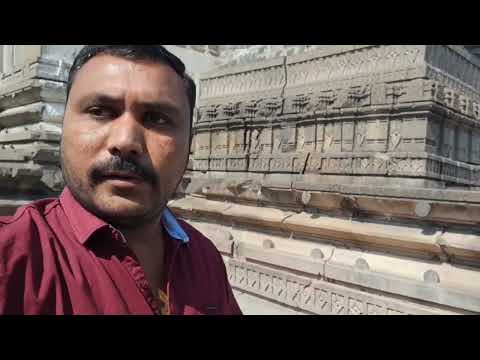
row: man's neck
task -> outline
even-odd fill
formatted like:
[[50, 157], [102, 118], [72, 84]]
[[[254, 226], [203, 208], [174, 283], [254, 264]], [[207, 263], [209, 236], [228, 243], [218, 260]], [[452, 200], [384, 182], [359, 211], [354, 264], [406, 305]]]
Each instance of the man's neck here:
[[126, 239], [129, 246], [147, 246], [152, 243], [157, 243], [162, 240], [163, 237], [161, 221], [160, 219], [155, 219], [157, 220], [144, 224], [139, 227], [119, 227], [119, 229], [122, 233]]

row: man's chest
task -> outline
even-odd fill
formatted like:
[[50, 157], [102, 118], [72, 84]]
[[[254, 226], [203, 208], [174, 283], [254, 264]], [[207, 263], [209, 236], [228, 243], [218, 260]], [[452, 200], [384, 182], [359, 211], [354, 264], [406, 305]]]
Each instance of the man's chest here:
[[42, 254], [44, 258], [42, 268], [37, 268], [30, 276], [26, 276], [25, 288], [26, 298], [25, 308], [28, 313], [71, 314], [101, 314], [122, 315], [137, 314], [141, 315], [164, 314], [210, 314], [216, 311], [215, 298], [204, 279], [201, 269], [182, 257], [181, 251], [166, 260], [165, 287], [154, 292], [140, 263], [128, 249], [104, 246], [91, 249], [84, 247], [66, 248], [59, 244], [55, 244]]

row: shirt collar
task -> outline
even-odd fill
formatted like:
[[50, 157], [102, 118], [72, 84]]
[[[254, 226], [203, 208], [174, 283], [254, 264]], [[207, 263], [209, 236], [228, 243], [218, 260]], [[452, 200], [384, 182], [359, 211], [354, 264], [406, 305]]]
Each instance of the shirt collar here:
[[[110, 226], [105, 222], [87, 210], [76, 200], [68, 187], [65, 187], [59, 199], [62, 207], [77, 239], [83, 244], [99, 229]], [[163, 227], [170, 237], [183, 243], [189, 242], [189, 238], [187, 234], [183, 229], [170, 209], [166, 207], [162, 215], [162, 219], [161, 219]]]

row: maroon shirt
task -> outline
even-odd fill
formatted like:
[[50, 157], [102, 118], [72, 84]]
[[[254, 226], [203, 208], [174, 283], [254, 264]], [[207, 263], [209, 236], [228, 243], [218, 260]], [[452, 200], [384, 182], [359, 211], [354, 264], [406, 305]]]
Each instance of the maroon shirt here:
[[[134, 253], [125, 245], [121, 233], [83, 208], [66, 188], [59, 199], [45, 199], [19, 208], [13, 217], [0, 217], [0, 314], [160, 314], [143, 271]], [[169, 296], [169, 310], [171, 314], [241, 314], [227, 279], [225, 267], [220, 254], [209, 240], [185, 222], [175, 219], [189, 238], [188, 242], [174, 239], [168, 229], [164, 230], [166, 246], [167, 292]]]

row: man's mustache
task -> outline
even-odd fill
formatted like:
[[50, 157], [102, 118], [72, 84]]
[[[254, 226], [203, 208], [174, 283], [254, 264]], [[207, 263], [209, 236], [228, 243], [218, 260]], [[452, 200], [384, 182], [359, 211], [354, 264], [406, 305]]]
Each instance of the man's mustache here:
[[114, 172], [126, 172], [137, 176], [154, 186], [156, 185], [157, 181], [156, 176], [153, 170], [141, 164], [133, 158], [123, 158], [115, 155], [106, 160], [96, 163], [90, 171], [90, 178], [94, 185], [98, 184], [103, 181], [108, 174]]

